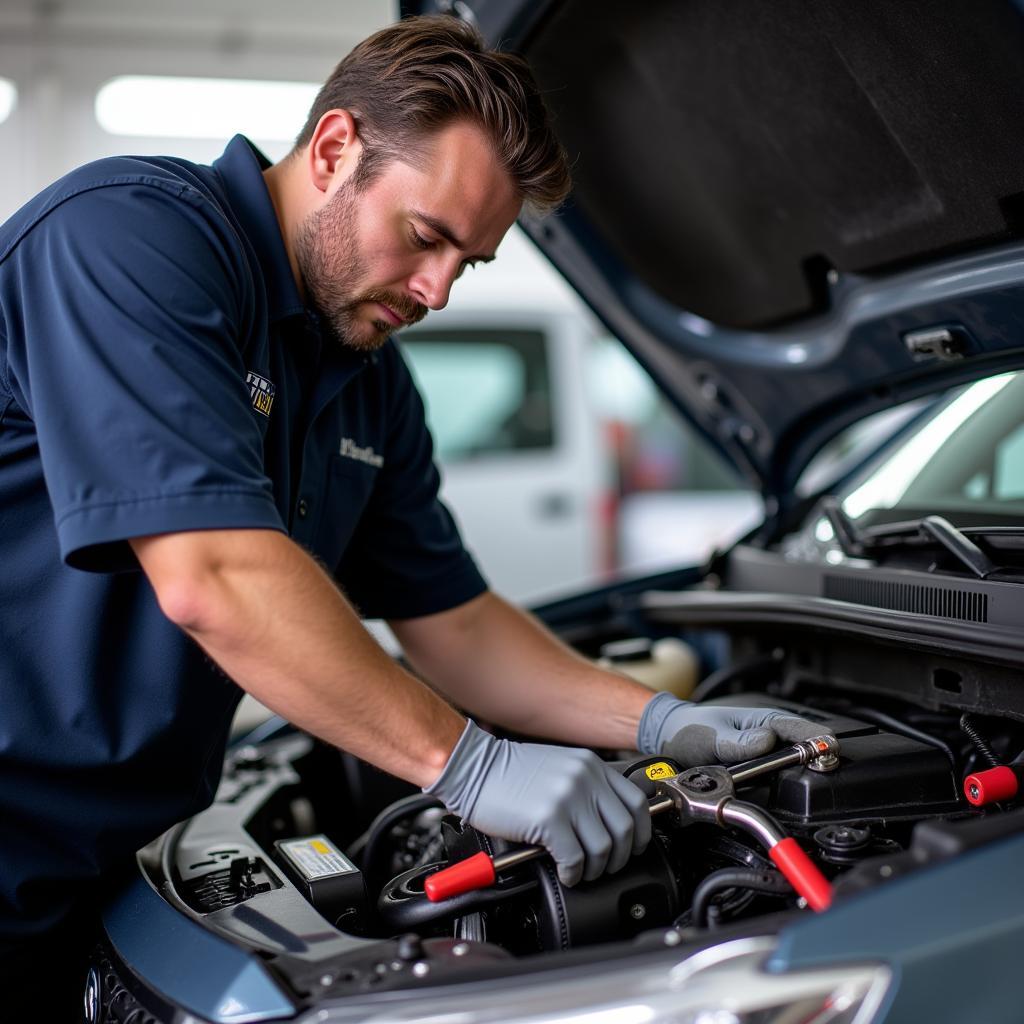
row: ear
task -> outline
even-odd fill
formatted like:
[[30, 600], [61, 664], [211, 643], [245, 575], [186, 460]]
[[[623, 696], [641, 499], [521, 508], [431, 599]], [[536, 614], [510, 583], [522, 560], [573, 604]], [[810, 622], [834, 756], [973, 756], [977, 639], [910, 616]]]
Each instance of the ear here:
[[320, 191], [326, 193], [331, 192], [354, 172], [362, 150], [362, 146], [352, 114], [345, 109], [334, 109], [327, 112], [321, 117], [307, 146], [306, 159], [310, 182]]

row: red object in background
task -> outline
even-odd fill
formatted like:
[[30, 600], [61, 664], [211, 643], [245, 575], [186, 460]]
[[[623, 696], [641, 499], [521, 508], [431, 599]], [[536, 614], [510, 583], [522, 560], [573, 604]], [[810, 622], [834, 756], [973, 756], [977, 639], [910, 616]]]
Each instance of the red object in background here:
[[619, 519], [621, 496], [623, 489], [623, 470], [625, 454], [629, 446], [631, 433], [629, 425], [620, 420], [612, 419], [602, 424], [606, 449], [609, 457], [611, 478], [604, 493], [598, 498], [593, 513], [596, 517], [598, 546], [597, 565], [603, 577], [611, 578], [619, 567]]
[[614, 491], [609, 490], [596, 500], [595, 516], [597, 521], [598, 558], [597, 563], [601, 574], [606, 578], [612, 578], [619, 565], [618, 521], [619, 515], [619, 497]]

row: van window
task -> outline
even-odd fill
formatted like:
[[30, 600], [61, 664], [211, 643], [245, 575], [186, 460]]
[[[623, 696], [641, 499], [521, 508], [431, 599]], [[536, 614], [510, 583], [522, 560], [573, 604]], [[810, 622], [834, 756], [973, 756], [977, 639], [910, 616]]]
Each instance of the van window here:
[[550, 377], [544, 333], [532, 330], [426, 330], [413, 331], [402, 335], [403, 349], [426, 406], [428, 424], [433, 435], [438, 459], [449, 465], [484, 455], [551, 448], [555, 444]]

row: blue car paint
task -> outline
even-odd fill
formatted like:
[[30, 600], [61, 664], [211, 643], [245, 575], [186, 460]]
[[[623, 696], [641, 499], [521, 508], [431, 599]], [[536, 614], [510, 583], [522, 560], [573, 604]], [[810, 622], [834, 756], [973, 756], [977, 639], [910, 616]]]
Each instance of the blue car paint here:
[[[891, 406], [1022, 365], [1021, 338], [1024, 334], [1024, 248], [1017, 242], [876, 279], [851, 276], [837, 281], [828, 313], [763, 331], [734, 330], [705, 321], [664, 301], [625, 268], [609, 270], [613, 258], [592, 245], [576, 247], [573, 239], [586, 236], [587, 226], [569, 211], [540, 231], [524, 226], [614, 335], [618, 336], [682, 415], [764, 494], [786, 505], [801, 471], [828, 440], [850, 424]], [[938, 325], [955, 326], [969, 337], [969, 353], [964, 359], [915, 358], [902, 342], [906, 333]]]
[[982, 847], [863, 893], [849, 903], [839, 902], [827, 914], [811, 917], [781, 933], [779, 946], [769, 963], [769, 970], [780, 971], [833, 966], [846, 962], [884, 961], [894, 969], [893, 984], [878, 1020], [887, 1024], [916, 1024], [923, 1021], [974, 1021], [994, 1024], [1020, 1022], [1024, 1005], [1024, 981], [1018, 974], [1024, 939], [1024, 834]]
[[258, 961], [170, 906], [140, 875], [135, 877], [107, 904], [102, 917], [105, 930], [119, 957], [157, 993], [203, 1018], [221, 1024], [247, 1024], [294, 1016], [295, 1008]]

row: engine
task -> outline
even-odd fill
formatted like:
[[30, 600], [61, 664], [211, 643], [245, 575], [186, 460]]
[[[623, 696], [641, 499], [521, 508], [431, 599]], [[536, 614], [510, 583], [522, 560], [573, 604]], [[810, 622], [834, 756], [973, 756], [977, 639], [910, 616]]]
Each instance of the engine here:
[[[780, 678], [773, 655], [762, 691], [748, 669], [707, 678], [697, 696], [705, 703], [782, 707], [816, 724], [839, 741], [837, 764], [785, 747], [770, 765], [687, 768], [621, 751], [599, 752], [659, 806], [649, 846], [619, 871], [573, 887], [563, 886], [547, 856], [516, 863], [487, 885], [435, 902], [427, 897], [427, 879], [483, 853], [498, 860], [510, 852], [508, 843], [473, 829], [410, 785], [281, 723], [269, 734], [231, 751], [215, 803], [139, 855], [151, 890], [169, 894], [178, 906], [265, 962], [304, 999], [435, 984], [505, 970], [517, 959], [576, 957], [596, 963], [631, 953], [656, 955], [703, 948], [722, 939], [779, 932], [798, 914], [811, 914], [822, 891], [837, 904], [847, 897], [1020, 828], [1015, 784], [1024, 782], [1024, 723], [1005, 715], [963, 715], [961, 709], [841, 685], [806, 670]], [[979, 798], [971, 796], [971, 778], [978, 780]]]
[[[714, 822], [688, 820], [672, 809], [654, 818], [654, 837], [647, 850], [618, 873], [570, 888], [560, 883], [550, 859], [542, 858], [499, 875], [496, 884], [433, 904], [424, 894], [424, 880], [446, 864], [461, 861], [482, 851], [497, 858], [508, 845], [472, 829], [418, 793], [386, 808], [351, 851], [361, 861], [370, 892], [371, 930], [380, 935], [404, 933], [490, 942], [518, 956], [632, 938], [648, 930], [672, 926], [701, 929], [801, 905], [800, 897], [776, 866], [764, 841], [748, 830]], [[743, 692], [717, 702], [748, 706], [784, 707], [816, 723], [840, 740], [839, 762], [827, 771], [794, 765], [736, 784], [736, 798], [760, 808], [809, 855], [818, 871], [837, 888], [855, 879], [857, 866], [905, 851], [916, 823], [966, 812], [959, 790], [958, 754], [941, 734], [959, 729], [956, 720], [930, 722], [930, 732], [871, 708], [798, 703]], [[616, 762], [616, 766], [654, 798], [658, 779], [679, 769], [659, 758]]]

